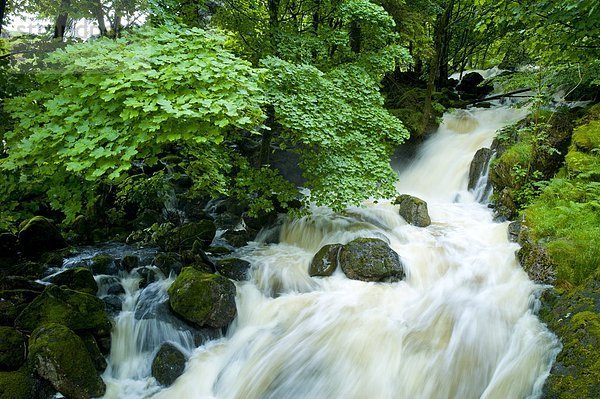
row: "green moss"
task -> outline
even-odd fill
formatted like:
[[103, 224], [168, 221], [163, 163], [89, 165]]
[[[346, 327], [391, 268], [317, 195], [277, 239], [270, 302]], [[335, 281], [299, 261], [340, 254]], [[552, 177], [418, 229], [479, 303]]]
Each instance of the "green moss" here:
[[587, 152], [600, 149], [600, 121], [591, 121], [589, 124], [583, 125], [577, 128], [574, 132], [572, 138], [572, 143], [576, 146], [578, 150]]
[[0, 372], [0, 399], [27, 399], [31, 398], [31, 393], [32, 379], [29, 373], [25, 369], [12, 372]]

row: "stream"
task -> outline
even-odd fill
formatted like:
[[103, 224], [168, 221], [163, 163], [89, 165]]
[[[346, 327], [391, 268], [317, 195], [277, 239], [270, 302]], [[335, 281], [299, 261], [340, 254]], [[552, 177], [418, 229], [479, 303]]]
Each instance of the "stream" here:
[[[310, 216], [284, 223], [278, 244], [251, 243], [233, 254], [252, 263], [249, 281], [236, 282], [238, 315], [224, 336], [198, 340], [174, 319], [162, 316], [161, 306], [167, 306], [166, 290], [175, 278], [156, 272], [157, 280], [139, 289], [140, 274], [123, 272], [118, 278], [124, 290], [120, 293], [122, 310], [115, 318], [112, 348], [103, 377], [108, 386], [105, 398], [204, 399], [347, 399], [538, 398], [561, 343], [534, 315], [542, 288], [530, 281], [514, 257], [518, 246], [507, 239], [507, 223], [496, 223], [479, 187], [472, 191], [467, 190], [469, 164], [478, 148], [489, 147], [497, 130], [526, 116], [526, 111], [496, 104], [490, 109], [459, 110], [446, 114], [440, 127], [421, 147], [411, 163], [400, 167], [397, 190], [427, 200], [432, 224], [424, 229], [407, 224], [390, 201], [373, 201], [338, 214], [323, 208], [313, 208]], [[330, 277], [310, 277], [307, 269], [314, 254], [325, 244], [348, 242], [359, 237], [383, 238], [400, 256], [405, 266], [406, 279], [395, 283], [369, 283], [348, 279], [339, 269]], [[150, 364], [161, 343], [169, 341], [190, 357], [183, 375], [170, 388], [161, 388], [151, 376]], [[98, 276], [100, 298], [107, 295], [105, 278]], [[143, 256], [140, 267], [149, 265]]]

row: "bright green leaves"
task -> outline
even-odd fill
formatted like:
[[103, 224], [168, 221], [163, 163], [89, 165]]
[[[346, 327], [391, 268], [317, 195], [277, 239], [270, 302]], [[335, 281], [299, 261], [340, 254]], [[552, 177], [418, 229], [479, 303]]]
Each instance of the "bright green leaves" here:
[[311, 190], [311, 199], [319, 205], [327, 205], [339, 211], [348, 205], [355, 205], [370, 197], [379, 198], [393, 196], [396, 176], [389, 164], [390, 154], [394, 147], [408, 137], [408, 133], [399, 120], [388, 113], [383, 107], [383, 97], [379, 94], [377, 82], [359, 66], [352, 64], [343, 65], [325, 74], [313, 66], [291, 64], [276, 58], [267, 58], [263, 63], [270, 71], [268, 92], [275, 107], [277, 120], [283, 129], [281, 139], [284, 145], [300, 153], [303, 172], [307, 180], [306, 186]]
[[6, 107], [16, 121], [13, 131], [6, 134], [9, 157], [0, 164], [5, 171], [17, 171], [38, 182], [55, 180], [60, 176], [85, 180], [92, 186], [103, 180], [118, 179], [129, 167], [134, 159], [148, 163], [164, 145], [171, 143], [200, 143], [217, 146], [239, 129], [256, 130], [263, 120], [262, 106], [264, 98], [260, 85], [262, 72], [223, 49], [225, 38], [216, 32], [178, 27], [142, 28], [123, 38], [115, 40], [101, 39], [68, 47], [51, 54], [47, 61], [48, 67], [37, 74], [40, 89], [8, 101]]

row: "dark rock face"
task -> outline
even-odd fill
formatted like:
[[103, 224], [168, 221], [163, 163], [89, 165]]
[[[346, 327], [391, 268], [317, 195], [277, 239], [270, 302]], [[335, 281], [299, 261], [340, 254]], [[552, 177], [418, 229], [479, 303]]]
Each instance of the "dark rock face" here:
[[140, 288], [144, 288], [148, 286], [150, 284], [157, 281], [159, 278], [156, 270], [150, 267], [144, 267], [136, 270], [135, 273], [136, 275], [140, 276], [141, 279], [139, 285]]
[[397, 281], [403, 279], [405, 274], [403, 265], [398, 254], [391, 249], [383, 240], [371, 238], [360, 238], [352, 241], [341, 248], [339, 255], [339, 263], [343, 271], [348, 278], [363, 281], [381, 281], [388, 280]]
[[66, 286], [70, 289], [95, 295], [98, 289], [97, 284], [91, 272], [85, 268], [73, 268], [75, 269], [70, 269], [53, 276], [48, 281], [59, 286]]
[[474, 190], [481, 176], [484, 176], [487, 172], [489, 163], [493, 153], [491, 149], [487, 148], [480, 148], [475, 154], [470, 166], [469, 175], [468, 190]]
[[338, 266], [338, 260], [339, 254], [343, 246], [342, 244], [330, 244], [324, 246], [316, 253], [311, 262], [309, 269], [309, 276], [331, 276]]
[[171, 272], [173, 272], [178, 275], [183, 266], [179, 255], [175, 253], [158, 253], [155, 257], [152, 263], [161, 270], [164, 275], [168, 277]]
[[139, 257], [132, 255], [128, 255], [124, 256], [120, 263], [123, 270], [130, 272], [134, 269], [139, 266], [140, 261]]
[[152, 369], [152, 375], [162, 386], [170, 386], [183, 372], [185, 368], [186, 359], [183, 353], [180, 351], [173, 345], [169, 343], [164, 343], [160, 348], [153, 361], [151, 371]]
[[95, 367], [98, 372], [103, 372], [107, 368], [107, 364], [106, 360], [103, 355], [93, 334], [84, 334], [80, 336], [85, 345], [85, 347]]
[[517, 257], [523, 269], [528, 275], [530, 279], [539, 283], [548, 284], [552, 284], [555, 279], [555, 272], [556, 268], [552, 260], [545, 249], [531, 238], [531, 237], [527, 228], [521, 230], [518, 240], [522, 247], [517, 252]]
[[0, 327], [0, 370], [17, 370], [25, 363], [25, 340], [22, 334], [13, 328], [9, 327]]
[[431, 220], [428, 211], [426, 202], [418, 198], [405, 194], [397, 197], [393, 204], [399, 205], [399, 213], [406, 221], [408, 223], [418, 227], [425, 227], [431, 225]]
[[198, 241], [202, 243], [203, 248], [207, 248], [214, 238], [216, 231], [216, 227], [213, 221], [207, 220], [201, 220], [201, 221], [187, 224], [177, 227], [157, 238], [157, 244], [166, 251], [179, 251], [192, 249], [194, 242]]
[[106, 388], [97, 371], [82, 339], [65, 326], [51, 323], [37, 328], [32, 335], [29, 342], [29, 360], [38, 374], [51, 383], [54, 388], [68, 398], [85, 399], [104, 395]]
[[218, 328], [227, 326], [235, 317], [237, 312], [235, 301], [236, 290], [234, 284], [228, 279], [221, 276], [198, 271], [191, 267], [186, 267], [172, 284], [168, 291], [170, 304], [173, 311], [187, 321], [200, 327], [205, 326]]
[[29, 256], [36, 256], [46, 252], [67, 247], [67, 244], [58, 230], [51, 220], [40, 216], [36, 216], [26, 222], [19, 232], [19, 241], [24, 255]]
[[118, 269], [115, 260], [111, 255], [107, 254], [99, 254], [94, 256], [91, 260], [91, 269], [94, 275], [104, 274], [107, 275], [112, 275], [117, 273]]
[[0, 258], [16, 258], [18, 255], [19, 245], [17, 236], [13, 234], [9, 233], [0, 233]]
[[248, 242], [253, 240], [256, 236], [257, 232], [253, 229], [239, 230], [234, 230], [230, 229], [223, 234], [222, 237], [224, 239], [230, 244], [234, 247], [242, 247], [248, 244]]
[[471, 72], [465, 75], [464, 75], [460, 82], [456, 87], [456, 90], [461, 94], [461, 98], [466, 99], [474, 99], [482, 97], [492, 92], [494, 86], [488, 85], [479, 86], [484, 80], [482, 75], [476, 72]]
[[231, 279], [239, 281], [243, 281], [248, 279], [248, 273], [251, 267], [250, 262], [237, 258], [226, 258], [219, 260], [216, 264], [217, 271], [223, 276]]
[[101, 335], [108, 335], [111, 329], [111, 325], [106, 312], [104, 302], [97, 297], [84, 293], [67, 289], [62, 289], [56, 286], [49, 286], [42, 294], [33, 300], [21, 313], [15, 321], [15, 326], [22, 330], [31, 332], [41, 325], [48, 323], [56, 323], [64, 325], [75, 331], [93, 331]]

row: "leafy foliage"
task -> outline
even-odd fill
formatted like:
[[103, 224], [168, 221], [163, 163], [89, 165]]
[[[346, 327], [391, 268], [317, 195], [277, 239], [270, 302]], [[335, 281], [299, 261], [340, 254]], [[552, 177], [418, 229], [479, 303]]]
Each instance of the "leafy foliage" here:
[[8, 156], [0, 165], [5, 172], [19, 172], [21, 184], [37, 184], [49, 190], [48, 197], [53, 208], [65, 209], [69, 220], [74, 217], [84, 201], [83, 194], [88, 193], [102, 180], [118, 180], [132, 165], [133, 161], [149, 166], [156, 165], [161, 147], [169, 143], [184, 142], [205, 146], [217, 146], [238, 129], [255, 130], [264, 116], [260, 107], [264, 98], [259, 87], [260, 73], [224, 50], [224, 37], [213, 32], [175, 27], [142, 30], [119, 40], [102, 40], [67, 47], [52, 54], [48, 59], [48, 68], [36, 75], [40, 87], [24, 96], [12, 99], [6, 104], [16, 121], [14, 130], [6, 135]]
[[348, 64], [324, 73], [310, 65], [295, 65], [276, 58], [268, 58], [263, 62], [272, 75], [269, 81], [268, 92], [276, 110], [277, 120], [282, 127], [281, 141], [284, 146], [291, 147], [300, 153], [302, 168], [311, 192], [311, 197], [317, 204], [330, 206], [338, 210], [349, 204], [357, 204], [370, 197], [380, 198], [393, 196], [395, 192], [393, 184], [397, 178], [390, 166], [389, 159], [394, 147], [408, 137], [408, 133], [401, 123], [383, 108], [383, 100], [372, 77], [360, 66]]

